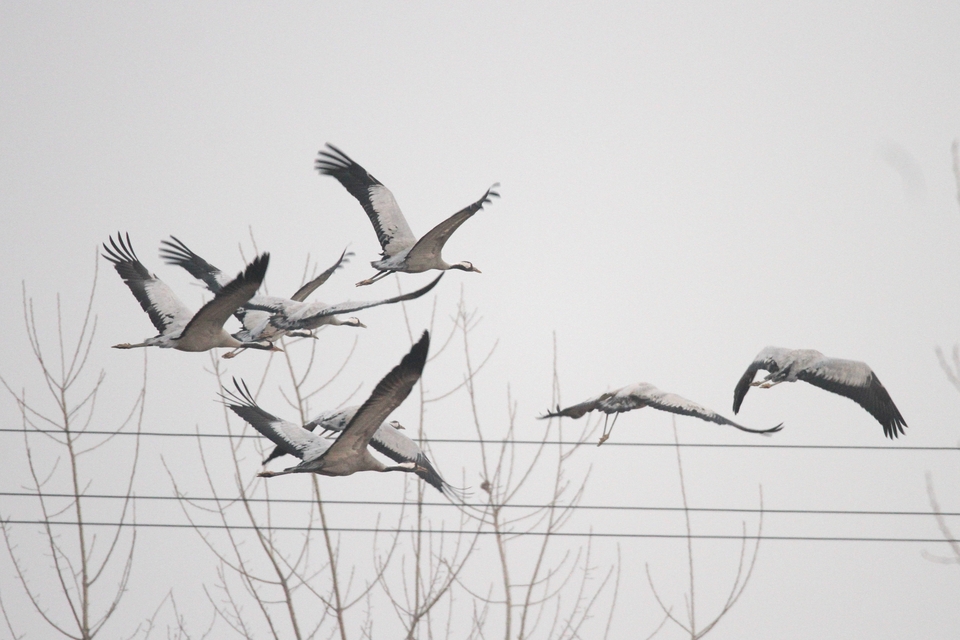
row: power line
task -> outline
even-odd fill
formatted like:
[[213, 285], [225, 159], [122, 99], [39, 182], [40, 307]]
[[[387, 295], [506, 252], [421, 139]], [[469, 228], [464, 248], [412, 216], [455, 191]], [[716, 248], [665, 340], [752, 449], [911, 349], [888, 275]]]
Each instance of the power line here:
[[[606, 441], [603, 447], [629, 447], [704, 448], [829, 450], [870, 450], [894, 452], [899, 451], [960, 451], [959, 446], [910, 446], [880, 445], [831, 445], [781, 444], [705, 443], [687, 443], [625, 442]], [[106, 436], [121, 435], [151, 437], [224, 438], [231, 439], [263, 439], [259, 434], [195, 433], [171, 432], [145, 432], [89, 430], [85, 431], [74, 431], [74, 436], [83, 434]], [[590, 444], [576, 441], [550, 440], [544, 441], [540, 440], [468, 439], [432, 438], [425, 439], [430, 443], [459, 444], [481, 444], [498, 445], [506, 443], [518, 445], [533, 445], [572, 446]], [[48, 429], [0, 428], [0, 433], [28, 433], [63, 434], [62, 430]]]
[[[933, 517], [938, 515], [946, 517], [960, 517], [960, 512], [906, 511], [840, 510], [698, 507], [688, 507], [687, 511], [706, 513], [774, 514], [791, 515], [842, 515], [865, 516], [918, 516]], [[556, 509], [586, 510], [683, 512], [685, 507], [626, 505], [555, 505]], [[146, 496], [132, 495], [131, 499], [140, 500], [235, 503], [240, 502], [242, 498], [171, 496]], [[413, 506], [416, 502], [376, 500], [340, 500], [324, 499], [323, 504], [358, 506]], [[315, 504], [316, 500], [308, 499], [280, 498], [260, 498], [248, 497], [245, 501], [254, 503], [289, 504]], [[73, 498], [74, 494], [64, 493], [0, 492], [0, 496], [15, 497]], [[486, 503], [421, 502], [423, 506], [484, 508], [490, 506]], [[86, 494], [79, 497], [86, 499], [127, 499], [126, 495], [98, 494]], [[523, 504], [505, 504], [497, 507], [535, 509], [551, 508], [551, 505]]]
[[[960, 543], [960, 539], [944, 538], [851, 537], [837, 536], [779, 536], [765, 535], [683, 534], [640, 533], [511, 531], [499, 533], [504, 536], [513, 537], [525, 536], [536, 537], [606, 538], [647, 539], [674, 539], [778, 541], [831, 542], [879, 542], [902, 543]], [[82, 526], [101, 527], [180, 529], [226, 530], [240, 531], [247, 530], [304, 532], [321, 531], [322, 527], [290, 526], [269, 526], [171, 523], [95, 522], [84, 522]], [[353, 527], [327, 527], [327, 532], [342, 533], [406, 534], [475, 535], [496, 535], [496, 531], [486, 530], [373, 528]], [[4, 524], [72, 526], [80, 526], [74, 521], [16, 520], [4, 520]]]

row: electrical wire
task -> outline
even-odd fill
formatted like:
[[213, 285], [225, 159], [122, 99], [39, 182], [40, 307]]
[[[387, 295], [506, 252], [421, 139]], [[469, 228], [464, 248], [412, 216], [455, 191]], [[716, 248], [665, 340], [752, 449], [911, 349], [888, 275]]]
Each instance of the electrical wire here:
[[[603, 447], [635, 447], [698, 448], [825, 450], [871, 450], [892, 452], [897, 451], [960, 451], [960, 446], [923, 446], [865, 445], [752, 444], [734, 443], [683, 443], [663, 442], [625, 442], [607, 441]], [[71, 432], [75, 435], [91, 435], [108, 436], [119, 435], [153, 437], [222, 438], [235, 439], [263, 439], [260, 434], [205, 433], [112, 431], [88, 430]], [[428, 439], [431, 444], [479, 444], [500, 445], [505, 443], [517, 445], [534, 445], [573, 446], [591, 444], [577, 441], [543, 440], [466, 439], [432, 438]], [[62, 430], [48, 429], [0, 428], [0, 433], [22, 433], [63, 434]]]
[[[751, 508], [690, 507], [686, 511], [704, 513], [721, 513], [793, 515], [897, 516], [960, 517], [960, 512], [908, 511], [840, 510]], [[685, 511], [684, 507], [628, 505], [555, 505], [556, 509], [583, 510], [679, 512]], [[243, 500], [239, 497], [234, 497], [148, 496], [132, 495], [130, 499], [141, 500], [234, 503]], [[341, 500], [323, 499], [323, 505], [368, 506], [411, 506], [412, 502], [379, 500]], [[247, 497], [246, 501], [252, 503], [288, 504], [315, 504], [316, 500], [308, 499]], [[471, 507], [481, 509], [490, 505], [483, 503], [469, 503], [433, 502], [424, 501], [420, 505], [435, 507]], [[98, 494], [84, 494], [79, 497], [86, 499], [127, 499], [126, 495]], [[551, 508], [548, 505], [524, 504], [504, 504], [497, 507], [531, 509]], [[40, 497], [36, 492], [0, 492], [0, 496], [15, 497]], [[43, 493], [42, 497], [74, 499], [74, 495], [67, 493]]]
[[[644, 539], [750, 540], [848, 542], [935, 543], [960, 543], [959, 539], [944, 538], [870, 537], [842, 536], [800, 536], [697, 534], [582, 532], [519, 532], [503, 532], [510, 536], [540, 536]], [[625, 442], [606, 442], [605, 446], [689, 448], [781, 449], [897, 451], [960, 451], [960, 447], [929, 447], [907, 446], [728, 444]], [[890, 516], [895, 517], [960, 517], [960, 512], [797, 509], [690, 507], [687, 512], [790, 515]], [[290, 526], [216, 525], [198, 525], [180, 523], [84, 522], [83, 526], [183, 529], [301, 531], [315, 531], [316, 527]], [[222, 438], [253, 439], [263, 438], [257, 434], [101, 431], [89, 430], [81, 433], [100, 436], [129, 435], [151, 437]], [[492, 535], [494, 531], [480, 531], [429, 529], [389, 529], [346, 527], [328, 527], [327, 531], [341, 533]], [[561, 509], [606, 511], [683, 512], [685, 508], [635, 505], [556, 505]], [[221, 498], [216, 497], [141, 496], [133, 495], [132, 500], [208, 502], [231, 503], [240, 501], [241, 497]], [[324, 500], [324, 504], [351, 506], [404, 506], [412, 503], [402, 501]], [[312, 504], [315, 500], [283, 498], [247, 498], [247, 502], [281, 504]], [[475, 444], [502, 444], [505, 440], [487, 439], [431, 439], [430, 443]], [[77, 522], [5, 519], [6, 524], [68, 526], [79, 526]], [[510, 444], [577, 446], [585, 443], [573, 441], [511, 440]], [[60, 434], [62, 430], [48, 429], [0, 428], [0, 433], [33, 433]], [[439, 507], [464, 506], [482, 509], [490, 505], [483, 503], [468, 503], [458, 505], [447, 502], [422, 502], [424, 506]], [[128, 499], [125, 495], [91, 494], [79, 496], [84, 499]], [[1, 497], [41, 497], [35, 492], [0, 492]], [[550, 505], [508, 504], [501, 508], [549, 509]], [[44, 498], [74, 499], [75, 495], [66, 493], [43, 493]]]
[[[839, 536], [783, 536], [767, 535], [689, 534], [585, 532], [504, 531], [499, 534], [512, 538], [525, 536], [537, 537], [652, 539], [742, 540], [761, 541], [844, 542], [928, 543], [960, 543], [960, 539], [940, 538], [867, 537]], [[146, 528], [244, 531], [249, 530], [299, 532], [321, 531], [322, 527], [290, 526], [267, 526], [208, 524], [167, 523], [99, 522], [83, 522], [83, 526], [97, 527]], [[343, 527], [327, 527], [325, 531], [339, 533], [469, 535], [495, 535], [499, 532], [489, 530], [425, 529]], [[18, 520], [10, 519], [2, 521], [6, 524], [66, 526], [80, 526], [75, 521]]]

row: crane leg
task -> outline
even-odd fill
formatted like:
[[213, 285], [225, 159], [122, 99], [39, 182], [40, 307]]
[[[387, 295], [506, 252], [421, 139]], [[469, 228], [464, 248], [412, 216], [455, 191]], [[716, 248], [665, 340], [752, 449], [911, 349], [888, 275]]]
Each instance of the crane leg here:
[[269, 471], [265, 470], [258, 473], [257, 476], [266, 478], [279, 476], [297, 472], [297, 467], [292, 467], [279, 471]]
[[605, 415], [604, 425], [604, 429], [600, 439], [597, 446], [602, 445], [609, 437], [619, 415], [618, 411], [609, 427], [609, 431], [607, 428], [607, 421], [609, 417], [609, 413]]
[[129, 349], [133, 348], [146, 347], [151, 346], [145, 342], [143, 343], [133, 344], [127, 343], [123, 343], [111, 346], [112, 348], [119, 349]]
[[751, 386], [756, 386], [760, 388], [767, 389], [777, 385], [785, 380], [764, 380], [752, 383]]
[[230, 359], [235, 357], [247, 348], [245, 347], [239, 347], [227, 353], [223, 354], [222, 358], [226, 359]]
[[395, 272], [391, 270], [386, 271], [380, 271], [379, 273], [372, 277], [357, 283], [356, 282], [356, 286], [363, 286], [371, 284], [384, 277]]
[[770, 373], [761, 380], [752, 382], [750, 386], [754, 386], [766, 389], [785, 381], [787, 376], [786, 374], [786, 370], [782, 369], [775, 372]]

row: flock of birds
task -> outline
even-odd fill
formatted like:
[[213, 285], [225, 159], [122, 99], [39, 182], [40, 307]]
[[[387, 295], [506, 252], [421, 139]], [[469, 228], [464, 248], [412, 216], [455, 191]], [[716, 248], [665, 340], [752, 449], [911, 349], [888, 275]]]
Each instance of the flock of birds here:
[[[348, 259], [345, 251], [336, 263], [287, 298], [257, 294], [269, 266], [269, 252], [256, 257], [232, 279], [191, 250], [175, 236], [161, 242], [160, 255], [165, 263], [181, 267], [204, 284], [214, 297], [194, 313], [179, 300], [170, 287], [146, 269], [135, 253], [128, 233], [105, 242], [103, 257], [109, 260], [157, 329], [158, 335], [140, 342], [113, 345], [120, 349], [154, 346], [196, 352], [219, 348], [232, 349], [222, 357], [230, 358], [247, 349], [281, 351], [275, 344], [281, 337], [315, 337], [314, 331], [324, 325], [364, 326], [357, 317], [341, 317], [367, 308], [417, 299], [435, 287], [444, 274], [412, 293], [374, 301], [327, 304], [305, 300]], [[300, 472], [342, 477], [360, 471], [411, 471], [449, 497], [462, 495], [443, 479], [418, 444], [400, 432], [402, 425], [386, 419], [406, 398], [422, 374], [429, 348], [430, 336], [426, 330], [418, 342], [378, 384], [363, 405], [322, 413], [303, 426], [282, 420], [259, 407], [244, 381], [234, 379], [235, 390], [224, 389], [220, 395], [228, 407], [276, 446], [263, 465], [282, 455], [294, 455], [302, 462], [281, 471], [260, 471], [262, 478]], [[495, 183], [479, 199], [443, 221], [417, 240], [389, 189], [339, 149], [328, 143], [314, 165], [320, 174], [334, 177], [357, 199], [371, 221], [382, 249], [381, 259], [371, 263], [378, 273], [356, 285], [366, 286], [392, 273], [458, 270], [480, 272], [471, 262], [446, 263], [441, 254], [444, 244], [461, 225], [499, 195]], [[877, 419], [889, 439], [903, 433], [907, 424], [871, 368], [863, 362], [826, 357], [818, 351], [766, 347], [756, 356], [735, 387], [733, 409], [736, 415], [750, 386], [769, 388], [781, 383], [801, 380], [853, 400]], [[540, 418], [567, 417], [575, 419], [595, 410], [606, 414], [599, 445], [607, 440], [620, 413], [647, 406], [766, 436], [782, 429], [783, 423], [767, 429], [749, 429], [701, 405], [647, 383], [638, 383], [593, 397], [581, 403], [547, 412]], [[232, 315], [243, 327], [232, 335], [223, 327]], [[371, 454], [370, 447], [392, 459], [396, 464], [389, 467]], [[760, 370], [769, 373], [759, 381], [753, 380]], [[607, 418], [615, 416], [608, 429]]]

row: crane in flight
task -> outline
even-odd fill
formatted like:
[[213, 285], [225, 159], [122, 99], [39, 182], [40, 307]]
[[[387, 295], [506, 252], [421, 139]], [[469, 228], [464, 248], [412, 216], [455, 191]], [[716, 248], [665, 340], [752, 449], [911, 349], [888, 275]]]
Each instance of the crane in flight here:
[[[598, 410], [606, 414], [604, 420], [604, 427], [598, 446], [604, 443], [608, 438], [620, 413], [649, 406], [653, 408], [677, 414], [695, 417], [713, 423], [730, 426], [746, 432], [764, 434], [769, 434], [779, 431], [783, 428], [782, 423], [768, 429], [758, 430], [747, 428], [728, 419], [709, 409], [675, 394], [662, 391], [650, 383], [636, 383], [589, 399], [583, 402], [562, 409], [558, 406], [554, 411], [550, 411], [539, 417], [543, 419], [554, 417], [569, 417], [575, 419], [580, 418], [588, 412]], [[606, 424], [610, 414], [614, 414], [614, 419], [608, 430]]]
[[[344, 251], [339, 260], [317, 277], [304, 285], [289, 298], [261, 295], [254, 296], [233, 313], [241, 321], [243, 328], [233, 336], [242, 342], [276, 341], [285, 335], [293, 337], [315, 337], [313, 330], [325, 325], [366, 327], [356, 316], [341, 320], [340, 316], [368, 308], [415, 299], [427, 293], [438, 283], [440, 276], [427, 285], [413, 292], [381, 300], [358, 302], [348, 301], [332, 305], [321, 302], [305, 302], [306, 298], [321, 285], [352, 255]], [[196, 278], [204, 282], [210, 291], [216, 293], [223, 285], [225, 278], [220, 270], [195, 253], [176, 237], [171, 236], [170, 240], [161, 241], [160, 255], [166, 263], [182, 267]], [[243, 351], [244, 347], [240, 347], [222, 356], [230, 359]]]
[[499, 182], [492, 185], [480, 199], [464, 208], [437, 225], [418, 240], [411, 230], [391, 191], [343, 152], [328, 142], [325, 150], [321, 150], [315, 164], [316, 169], [323, 175], [329, 175], [337, 179], [351, 195], [358, 200], [372, 223], [382, 248], [382, 259], [370, 263], [379, 273], [358, 283], [357, 286], [368, 285], [393, 272], [419, 273], [430, 270], [442, 270], [457, 269], [470, 272], [481, 272], [468, 261], [451, 264], [444, 261], [441, 254], [444, 245], [453, 233], [465, 222], [498, 195]]
[[219, 347], [234, 348], [249, 348], [279, 351], [271, 342], [263, 340], [241, 341], [230, 334], [222, 327], [231, 315], [254, 295], [262, 282], [269, 263], [269, 253], [264, 253], [257, 257], [235, 278], [224, 284], [213, 298], [194, 313], [187, 308], [166, 284], [146, 269], [135, 254], [128, 234], [124, 237], [118, 233], [116, 241], [111, 236], [109, 245], [104, 243], [104, 258], [113, 263], [117, 272], [131, 291], [160, 334], [137, 344], [126, 343], [118, 344], [113, 348], [124, 349], [154, 346], [192, 352], [200, 352]]
[[[259, 477], [271, 477], [295, 473], [315, 473], [328, 476], [343, 476], [362, 471], [398, 471], [415, 473], [446, 495], [455, 495], [455, 491], [442, 479], [417, 445], [384, 422], [390, 413], [403, 402], [421, 376], [429, 347], [429, 333], [425, 330], [421, 338], [402, 359], [376, 386], [370, 396], [360, 407], [356, 408], [336, 439], [332, 441], [308, 429], [276, 417], [259, 407], [245, 385], [235, 380], [236, 392], [227, 391], [222, 395], [228, 407], [276, 445], [280, 452], [300, 458], [300, 464], [280, 471], [261, 471]], [[372, 455], [368, 449], [371, 445], [395, 460], [397, 465], [387, 466]], [[265, 461], [278, 457], [275, 450]], [[336, 427], [336, 418], [332, 416], [331, 426]]]
[[[751, 387], [769, 388], [781, 383], [801, 380], [823, 389], [851, 399], [867, 411], [882, 425], [885, 436], [892, 439], [905, 432], [906, 423], [889, 394], [869, 365], [864, 362], [828, 357], [818, 351], [809, 349], [791, 349], [769, 346], [759, 352], [739, 380], [734, 391], [733, 412], [738, 413], [746, 394]], [[768, 371], [768, 375], [758, 381], [753, 381], [758, 370]]]

